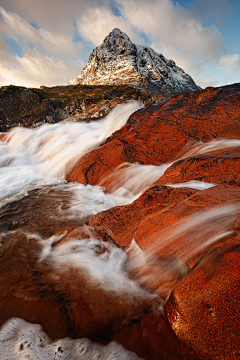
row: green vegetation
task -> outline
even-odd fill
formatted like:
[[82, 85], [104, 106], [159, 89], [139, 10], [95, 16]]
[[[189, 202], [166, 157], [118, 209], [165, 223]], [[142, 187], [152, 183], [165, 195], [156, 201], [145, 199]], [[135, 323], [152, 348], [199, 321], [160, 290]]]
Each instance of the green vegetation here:
[[77, 116], [78, 121], [87, 121], [104, 116], [115, 106], [131, 99], [135, 99], [143, 102], [145, 106], [160, 102], [166, 98], [160, 94], [153, 95], [147, 89], [137, 89], [124, 84], [122, 85], [100, 85], [96, 86], [84, 85], [75, 85], [48, 87], [42, 86], [39, 88], [28, 88], [14, 85], [4, 86], [0, 88], [0, 132], [7, 131], [13, 127], [19, 125], [29, 127], [45, 122], [57, 122], [62, 120], [69, 116]]
[[22, 91], [26, 89], [26, 87], [11, 85], [7, 85], [9, 86], [4, 86], [0, 87], [0, 97], [6, 96], [13, 95], [20, 91]]
[[136, 94], [136, 95], [140, 96], [140, 90], [131, 87], [126, 85], [115, 86], [113, 85], [100, 85], [96, 86], [84, 85], [71, 85], [67, 86], [60, 86], [37, 89], [35, 88], [29, 89], [38, 95], [42, 99], [47, 99], [51, 101], [58, 100], [68, 101], [73, 98], [79, 99], [90, 98], [94, 98], [103, 99], [107, 98], [112, 95], [112, 97], [120, 97], [124, 95], [130, 97]]

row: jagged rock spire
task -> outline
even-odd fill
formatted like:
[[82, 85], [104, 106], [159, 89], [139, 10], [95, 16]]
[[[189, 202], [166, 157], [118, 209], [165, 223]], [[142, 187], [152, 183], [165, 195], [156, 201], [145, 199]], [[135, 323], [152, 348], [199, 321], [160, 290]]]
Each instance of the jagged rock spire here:
[[177, 66], [173, 60], [168, 60], [161, 54], [156, 53], [152, 48], [133, 44], [128, 36], [118, 28], [114, 28], [105, 38], [102, 44], [95, 48], [90, 55], [89, 60], [85, 67], [77, 78], [68, 84], [102, 85], [110, 84], [114, 85], [127, 84], [140, 88], [146, 88], [152, 92], [171, 93], [180, 93], [198, 90], [199, 88], [190, 76]]

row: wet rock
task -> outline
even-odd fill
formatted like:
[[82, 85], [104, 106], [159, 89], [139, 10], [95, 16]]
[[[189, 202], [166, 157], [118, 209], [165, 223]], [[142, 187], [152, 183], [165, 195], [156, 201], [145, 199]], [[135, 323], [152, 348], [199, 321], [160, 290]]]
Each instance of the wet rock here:
[[221, 242], [213, 247], [198, 267], [188, 275], [184, 281], [174, 289], [165, 305], [165, 310], [171, 326], [178, 338], [184, 342], [189, 347], [198, 355], [200, 359], [219, 359], [219, 356], [224, 359], [238, 359], [240, 355], [239, 350], [240, 343], [239, 336], [239, 321], [240, 317], [239, 302], [239, 283], [240, 279], [239, 270], [239, 250], [240, 248], [239, 235], [235, 235], [226, 242]]
[[112, 172], [112, 168], [113, 169], [122, 163], [127, 161], [124, 151], [124, 146], [119, 140], [115, 140], [111, 142], [111, 152], [108, 151], [108, 144], [104, 145], [99, 149], [94, 150], [87, 155], [88, 156], [83, 157], [83, 161], [78, 162], [74, 167], [66, 176], [66, 180], [69, 181], [82, 182], [80, 183], [87, 184], [89, 183], [94, 184], [98, 184], [102, 178], [104, 176]]
[[239, 221], [236, 207], [240, 205], [240, 190], [235, 187], [220, 185], [207, 190], [201, 191], [186, 188], [176, 189], [159, 186], [152, 187], [131, 205], [113, 208], [92, 217], [89, 223], [101, 239], [112, 242], [122, 247], [128, 252], [130, 257], [137, 266], [132, 271], [133, 276], [137, 278], [144, 287], [159, 294], [164, 298], [168, 296], [172, 288], [178, 284], [204, 257], [214, 242], [230, 235], [229, 231], [236, 231], [239, 227]]
[[163, 313], [161, 309], [155, 309], [154, 311], [147, 314], [140, 319], [140, 321], [134, 322], [114, 333], [110, 340], [115, 340], [121, 344], [127, 349], [134, 352], [145, 359], [150, 360], [156, 360], [160, 359], [167, 360], [197, 360], [198, 358], [192, 349], [186, 346], [184, 342], [180, 341], [174, 333], [169, 324], [164, 313]]
[[[157, 242], [162, 242], [161, 237], [166, 237], [167, 235], [164, 230], [166, 229], [171, 238], [170, 245], [166, 241], [166, 245], [158, 247], [156, 245], [156, 251], [163, 257], [169, 257], [174, 253], [181, 257], [184, 257], [189, 267], [192, 268], [197, 264], [199, 257], [191, 256], [191, 252], [197, 247], [199, 239], [197, 235], [202, 233], [202, 239], [204, 242], [204, 236], [209, 237], [213, 237], [219, 230], [215, 222], [213, 227], [206, 228], [207, 220], [198, 224], [198, 232], [194, 227], [194, 216], [200, 214], [208, 213], [209, 210], [232, 204], [240, 204], [240, 192], [238, 188], [227, 186], [222, 186], [221, 185], [202, 191], [196, 191], [181, 201], [171, 208], [166, 209], [163, 213], [154, 213], [143, 220], [138, 226], [138, 230], [135, 239], [136, 243], [143, 249], [153, 245]], [[193, 226], [193, 238], [191, 230], [189, 234], [185, 231], [174, 234], [175, 228], [172, 226], [180, 225], [184, 219], [188, 219], [189, 227]], [[233, 217], [232, 224], [232, 230], [233, 228], [237, 217]], [[199, 253], [200, 258], [205, 253]], [[204, 229], [208, 230], [205, 233]]]
[[[213, 88], [177, 96], [171, 99], [158, 105], [153, 105], [146, 109], [141, 109], [130, 117], [128, 124], [118, 132], [114, 133], [104, 146], [105, 154], [110, 154], [115, 151], [115, 144], [116, 140], [122, 143], [122, 159], [127, 162], [134, 163], [158, 165], [170, 161], [176, 160], [186, 144], [202, 141], [207, 142], [220, 137], [231, 139], [240, 138], [240, 123], [239, 119], [240, 105], [240, 90], [223, 90]], [[101, 180], [109, 173], [109, 168], [96, 161], [97, 153], [102, 158], [102, 147], [94, 151], [96, 155], [88, 154], [67, 174], [68, 181], [77, 181], [81, 182], [83, 178], [89, 183], [95, 185], [100, 178], [100, 176], [86, 176], [86, 172], [90, 167], [93, 174], [101, 174]], [[112, 163], [112, 172], [121, 162]], [[79, 169], [79, 173], [77, 176], [77, 169]]]
[[[100, 213], [93, 216], [89, 222], [89, 225], [93, 227], [102, 238], [113, 242], [122, 247], [129, 247], [133, 238], [138, 236], [139, 226], [141, 229], [141, 224], [147, 219], [151, 219], [151, 217], [161, 217], [161, 214], [165, 211], [172, 208], [182, 201], [189, 197], [196, 192], [196, 190], [190, 189], [175, 189], [162, 186], [154, 186], [149, 189], [133, 203], [129, 205], [116, 207]], [[141, 244], [142, 249], [146, 248], [149, 246], [146, 236], [144, 240]]]
[[60, 186], [44, 186], [33, 190], [29, 190], [26, 196], [6, 204], [0, 208], [0, 228], [2, 232], [17, 231], [21, 231], [25, 233], [35, 234], [36, 233], [43, 238], [47, 238], [55, 234], [59, 234], [69, 230], [69, 228], [79, 226], [85, 223], [88, 218], [73, 217], [70, 211], [71, 205], [74, 197], [73, 193], [64, 191]]
[[[44, 245], [36, 237], [17, 232], [5, 234], [3, 238], [3, 251], [0, 258], [1, 273], [0, 278], [0, 289], [2, 295], [0, 301], [0, 325], [13, 317], [19, 317], [29, 322], [40, 324], [45, 332], [53, 339], [69, 336], [73, 338], [87, 337], [95, 341], [106, 343], [113, 340], [117, 341], [127, 349], [131, 350], [148, 360], [169, 359], [198, 359], [193, 351], [178, 339], [170, 327], [162, 309], [162, 300], [158, 297], [139, 292], [126, 293], [119, 291], [119, 286], [113, 291], [102, 286], [83, 269], [78, 268], [69, 262], [64, 264], [64, 269], [55, 263], [56, 259], [51, 257], [51, 252], [65, 244], [59, 242], [55, 247], [49, 248], [48, 256], [41, 258], [42, 249]], [[103, 246], [96, 248], [96, 255], [100, 256], [104, 251], [108, 252], [110, 248]], [[75, 240], [72, 251], [78, 246]]]
[[167, 169], [163, 176], [155, 184], [171, 184], [187, 182], [191, 180], [197, 180], [206, 182], [219, 184], [222, 183], [229, 183], [238, 185], [240, 178], [239, 176], [240, 172], [240, 148], [235, 148], [224, 151], [223, 150], [213, 153], [215, 154], [209, 154], [196, 156], [175, 162], [171, 167]]
[[[78, 267], [70, 262], [64, 263], [64, 269], [55, 257], [50, 257], [61, 245], [49, 247], [48, 256], [41, 257], [44, 244], [37, 237], [17, 232], [11, 233], [6, 233], [3, 238], [3, 249], [0, 259], [1, 272], [0, 277], [0, 289], [2, 295], [0, 301], [0, 326], [11, 317], [20, 317], [29, 322], [41, 324], [45, 332], [53, 339], [67, 336], [76, 337], [89, 337], [95, 340], [102, 340], [108, 338], [117, 329], [127, 325], [134, 319], [140, 319], [148, 309], [161, 300], [158, 300], [150, 294], [132, 291], [130, 296], [123, 291], [111, 291], [111, 287], [105, 287], [84, 268]], [[95, 246], [96, 255], [100, 256], [101, 252], [109, 252], [111, 248]], [[71, 252], [76, 251], [76, 245], [74, 241]]]

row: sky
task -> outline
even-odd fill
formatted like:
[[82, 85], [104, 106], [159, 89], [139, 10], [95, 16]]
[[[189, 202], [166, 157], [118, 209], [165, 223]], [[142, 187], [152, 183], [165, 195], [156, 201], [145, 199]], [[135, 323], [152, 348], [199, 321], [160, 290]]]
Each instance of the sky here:
[[152, 47], [156, 51], [173, 60], [189, 74], [191, 75], [197, 84], [204, 88], [208, 86], [219, 86], [236, 82], [240, 82], [240, 0], [85, 0], [0, 0], [0, 86], [12, 84], [30, 87], [65, 85], [68, 81], [77, 77], [86, 63], [92, 50], [101, 43], [113, 28], [119, 28], [128, 35], [134, 43]]

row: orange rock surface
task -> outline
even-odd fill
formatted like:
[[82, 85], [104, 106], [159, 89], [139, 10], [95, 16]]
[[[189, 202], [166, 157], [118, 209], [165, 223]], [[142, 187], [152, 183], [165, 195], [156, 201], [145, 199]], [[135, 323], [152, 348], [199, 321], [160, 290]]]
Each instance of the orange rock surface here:
[[[103, 146], [84, 157], [67, 175], [67, 179], [92, 184], [103, 184], [109, 192], [112, 188], [106, 177], [124, 162], [157, 165], [179, 159], [168, 168], [164, 174], [135, 201], [130, 205], [113, 208], [93, 216], [88, 223], [100, 238], [123, 248], [129, 255], [131, 276], [139, 281], [144, 288], [153, 291], [166, 300], [164, 306], [168, 321], [160, 316], [158, 312], [149, 313], [136, 324], [130, 323], [127, 327], [115, 332], [112, 336], [129, 349], [146, 358], [155, 359], [195, 358], [204, 360], [209, 359], [240, 359], [240, 339], [239, 275], [240, 221], [239, 213], [240, 203], [240, 163], [239, 159], [240, 147], [224, 148], [212, 151], [202, 155], [190, 155], [181, 160], [182, 154], [186, 153], [189, 144], [194, 144], [199, 141], [206, 142], [221, 138], [230, 139], [240, 139], [240, 89], [208, 89], [178, 96], [161, 104], [140, 110], [130, 117], [128, 124], [108, 138]], [[203, 191], [186, 188], [172, 189], [167, 184], [182, 183], [193, 180], [203, 181], [217, 184], [213, 187]], [[158, 352], [157, 342], [162, 350]], [[171, 340], [172, 346], [167, 346]]]
[[5, 141], [6, 137], [7, 136], [3, 133], [0, 133], [0, 141]]
[[197, 354], [200, 359], [239, 359], [240, 355], [240, 340], [239, 336], [240, 326], [240, 311], [239, 302], [240, 292], [239, 283], [240, 279], [239, 266], [239, 260], [240, 240], [239, 235], [235, 235], [226, 242], [221, 242], [214, 246], [197, 268], [188, 275], [183, 282], [174, 289], [165, 305], [166, 314], [173, 329], [177, 336]]
[[[138, 232], [142, 224], [149, 219], [161, 217], [164, 212], [171, 209], [179, 203], [189, 197], [196, 192], [196, 190], [190, 189], [175, 189], [163, 186], [154, 186], [149, 189], [133, 203], [129, 205], [116, 207], [100, 213], [92, 217], [89, 223], [101, 237], [109, 241], [112, 241], [119, 246], [124, 247], [130, 246], [131, 242], [134, 237], [139, 238]], [[142, 247], [145, 248], [149, 245], [147, 240], [145, 237], [145, 242]]]
[[163, 176], [155, 184], [171, 184], [187, 182], [193, 180], [195, 180], [218, 184], [225, 183], [238, 184], [240, 180], [240, 148], [233, 148], [225, 151], [217, 152], [213, 154], [200, 155], [177, 161], [167, 169]]
[[[240, 90], [225, 90], [209, 88], [208, 89], [186, 94], [175, 97], [162, 104], [150, 106], [149, 108], [140, 110], [131, 116], [128, 124], [119, 131], [115, 133], [107, 140], [106, 144], [90, 153], [80, 160], [72, 170], [67, 174], [66, 179], [69, 181], [76, 181], [85, 183], [96, 184], [114, 169], [122, 163], [125, 162], [156, 165], [170, 161], [175, 160], [186, 144], [190, 142], [202, 141], [207, 142], [216, 138], [223, 138], [234, 139], [240, 137], [240, 122], [239, 118], [240, 106]], [[107, 161], [112, 158], [113, 160]]]
[[[67, 336], [77, 337], [84, 336], [105, 343], [115, 340], [147, 360], [240, 359], [240, 320], [239, 291], [240, 275], [239, 268], [240, 230], [239, 147], [226, 150], [221, 149], [204, 155], [193, 155], [172, 164], [161, 178], [144, 191], [141, 196], [129, 205], [115, 207], [97, 214], [90, 219], [85, 219], [86, 224], [63, 220], [58, 224], [66, 234], [49, 249], [55, 252], [59, 247], [71, 244], [71, 239], [90, 241], [92, 234], [106, 242], [97, 248], [96, 256], [107, 251], [108, 245], [122, 248], [128, 255], [123, 269], [146, 290], [150, 296], [142, 297], [138, 293], [128, 296], [99, 286], [87, 275], [69, 262], [62, 272], [60, 267], [56, 269], [48, 258], [38, 262], [41, 247], [34, 238], [18, 233], [18, 224], [13, 224], [14, 233], [9, 233], [1, 239], [1, 256], [0, 293], [5, 294], [0, 303], [0, 324], [15, 315], [28, 321], [40, 323], [51, 338]], [[240, 139], [240, 90], [208, 89], [179, 96], [159, 105], [140, 110], [131, 116], [127, 125], [115, 133], [99, 148], [91, 152], [81, 159], [67, 175], [67, 181], [77, 181], [87, 184], [103, 184], [106, 177], [124, 162], [158, 165], [178, 158], [186, 144], [201, 141], [207, 142], [217, 138]], [[172, 183], [183, 183], [192, 180], [200, 180], [218, 184], [204, 191], [184, 187], [176, 189], [165, 185]], [[43, 223], [48, 215], [37, 210], [35, 222], [28, 219], [21, 213], [17, 219], [25, 230], [34, 231], [36, 222]], [[42, 236], [47, 237], [56, 232], [57, 223], [52, 219], [48, 229], [42, 229]], [[2, 214], [2, 221], [9, 230], [12, 224]], [[73, 243], [72, 254], [76, 250]], [[69, 199], [65, 198], [66, 207]]]

